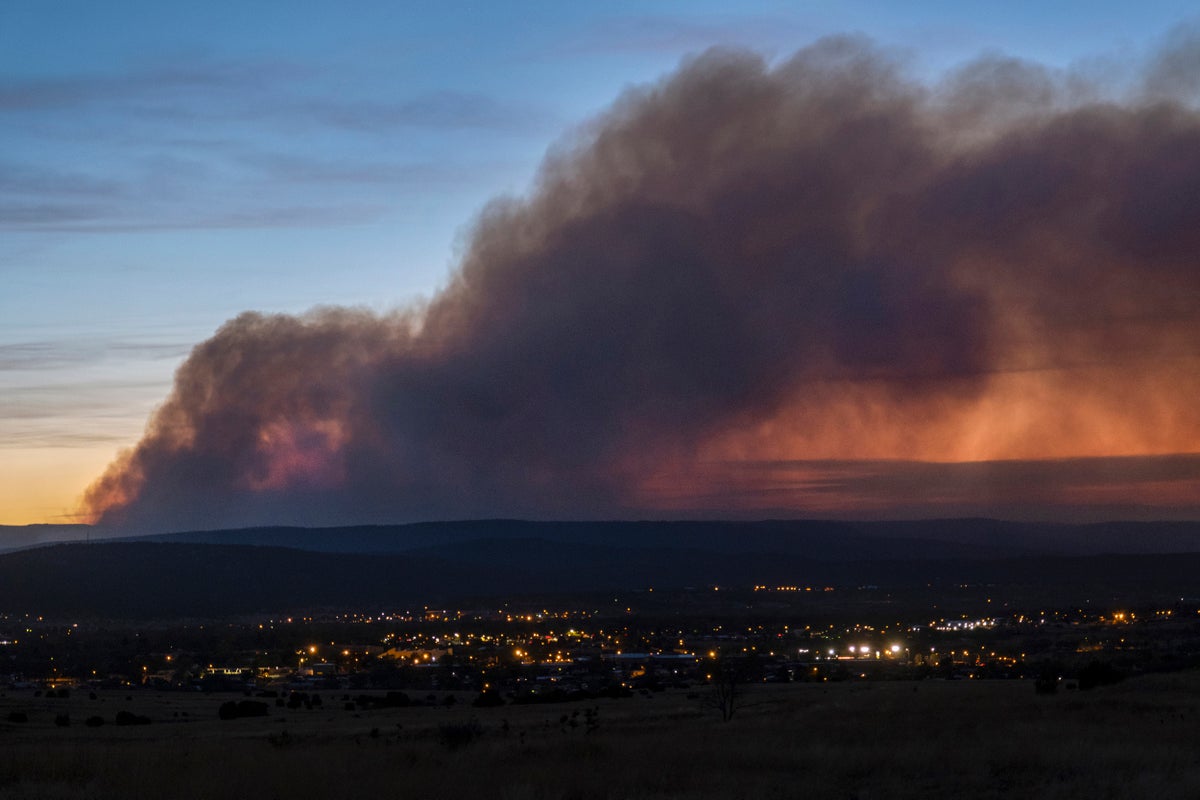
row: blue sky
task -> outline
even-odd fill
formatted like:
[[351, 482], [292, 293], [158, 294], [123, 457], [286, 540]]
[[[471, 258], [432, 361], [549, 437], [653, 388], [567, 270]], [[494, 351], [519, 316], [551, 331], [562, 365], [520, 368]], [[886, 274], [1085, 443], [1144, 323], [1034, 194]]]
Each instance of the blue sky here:
[[1107, 59], [1144, 58], [1176, 25], [1195, 23], [1190, 3], [841, 2], [439, 3], [395, 2], [74, 2], [5, 0], [0, 15], [0, 523], [65, 521], [78, 494], [120, 448], [133, 445], [187, 350], [241, 310], [296, 312], [324, 304], [364, 305], [382, 311], [432, 294], [445, 282], [473, 218], [492, 197], [526, 192], [545, 153], [631, 86], [652, 82], [688, 56], [713, 45], [745, 46], [778, 58], [826, 34], [861, 33], [898, 50], [917, 75], [931, 76], [982, 53], [1001, 52], [1062, 68], [1078, 65], [1101, 74]]

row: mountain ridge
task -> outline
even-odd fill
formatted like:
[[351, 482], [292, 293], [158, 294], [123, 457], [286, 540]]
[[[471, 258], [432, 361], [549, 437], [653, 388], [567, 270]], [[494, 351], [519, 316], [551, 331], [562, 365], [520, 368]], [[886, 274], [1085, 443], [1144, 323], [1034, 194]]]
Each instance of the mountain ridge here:
[[1096, 555], [1103, 553], [1155, 553], [1200, 552], [1200, 522], [1031, 523], [979, 518], [868, 522], [825, 520], [536, 521], [511, 519], [491, 519], [314, 528], [275, 526], [205, 531], [189, 531], [132, 537], [128, 540], [258, 544], [330, 552], [399, 552], [481, 539], [539, 538], [577, 543], [616, 544], [635, 547], [660, 546], [687, 546], [723, 552], [779, 552], [806, 553], [818, 558], [909, 557], [999, 557], [1026, 554]]
[[484, 603], [490, 599], [656, 589], [700, 591], [716, 585], [747, 590], [754, 585], [836, 586], [841, 590], [870, 589], [858, 601], [882, 602], [889, 592], [936, 591], [951, 596], [969, 585], [992, 593], [1019, 586], [1025, 598], [1064, 595], [1112, 598], [1126, 591], [1158, 599], [1200, 596], [1200, 553], [1127, 555], [1026, 555], [997, 558], [964, 558], [821, 560], [790, 553], [756, 552], [727, 553], [696, 548], [622, 547], [549, 541], [533, 537], [468, 541], [405, 553], [331, 553], [261, 545], [139, 541], [59, 544], [0, 555], [0, 613], [132, 619], [196, 617], [219, 618], [251, 614], [281, 614], [320, 609], [391, 611], [428, 604]]

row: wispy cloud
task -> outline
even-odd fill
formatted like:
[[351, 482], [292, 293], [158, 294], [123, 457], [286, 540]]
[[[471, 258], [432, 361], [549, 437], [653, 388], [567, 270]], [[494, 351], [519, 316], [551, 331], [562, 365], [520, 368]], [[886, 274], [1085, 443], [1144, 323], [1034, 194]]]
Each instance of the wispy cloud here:
[[126, 444], [142, 430], [145, 414], [153, 408], [155, 398], [161, 391], [161, 383], [111, 379], [89, 383], [5, 385], [0, 393], [0, 450], [15, 448], [80, 448], [98, 444], [111, 445]]
[[1200, 453], [1177, 453], [1160, 455], [946, 462], [871, 459], [863, 460], [833, 459], [739, 461], [699, 464], [689, 473], [690, 483], [669, 482], [651, 496], [665, 506], [682, 510], [735, 509], [744, 514], [761, 515], [788, 509], [805, 509], [810, 514], [856, 518], [897, 517], [996, 516], [1006, 518], [1100, 520], [1116, 517], [1183, 518], [1200, 511]]
[[[105, 76], [0, 78], [0, 119], [5, 119], [7, 152], [0, 164], [0, 230], [55, 233], [95, 233], [214, 229], [333, 227], [376, 222], [416, 193], [469, 183], [494, 166], [469, 164], [469, 158], [456, 158], [448, 139], [491, 133], [514, 136], [546, 132], [554, 121], [533, 103], [510, 103], [487, 94], [451, 89], [387, 89], [364, 85], [343, 92], [324, 67], [265, 61], [222, 62], [197, 57], [175, 65], [141, 64]], [[353, 193], [329, 191], [334, 186], [378, 188]]]
[[390, 102], [369, 101], [351, 102], [331, 100], [318, 100], [292, 107], [292, 111], [335, 126], [356, 130], [388, 131], [406, 127], [415, 127], [447, 130], [470, 129], [501, 131], [531, 131], [544, 130], [555, 120], [543, 110], [526, 104], [508, 104], [483, 94], [447, 90], [423, 94]]
[[290, 183], [313, 184], [379, 185], [401, 187], [427, 187], [435, 185], [461, 185], [476, 181], [481, 174], [497, 173], [512, 166], [498, 163], [457, 163], [435, 162], [400, 163], [396, 162], [297, 156], [263, 152], [257, 152], [237, 157], [240, 163], [253, 170], [265, 180]]
[[244, 95], [261, 91], [281, 80], [299, 77], [298, 72], [308, 73], [307, 68], [268, 62], [216, 62], [197, 60], [189, 64], [169, 65], [143, 65], [108, 74], [48, 78], [30, 77], [0, 79], [0, 113], [25, 113], [56, 109], [78, 110], [87, 106], [134, 102], [157, 98], [179, 105], [193, 89], [212, 101], [221, 101], [220, 93]]
[[66, 367], [92, 363], [109, 356], [146, 359], [179, 358], [185, 355], [191, 346], [180, 342], [160, 342], [131, 339], [118, 339], [106, 341], [72, 340], [49, 340], [0, 343], [0, 372], [19, 370], [53, 370]]
[[68, 337], [0, 342], [0, 450], [15, 448], [79, 448], [126, 443], [141, 430], [145, 415], [159, 402], [164, 385], [175, 364], [189, 352], [189, 343], [151, 334], [103, 338]]
[[111, 194], [119, 190], [121, 185], [119, 181], [73, 170], [49, 168], [26, 164], [7, 162], [0, 162], [0, 194], [25, 195], [76, 196], [91, 196]]
[[112, 210], [108, 207], [96, 204], [74, 204], [52, 203], [22, 204], [10, 203], [0, 203], [0, 229], [25, 230], [50, 228], [59, 229], [73, 228], [86, 222], [93, 222], [109, 216]]
[[0, 80], [0, 114], [28, 116], [55, 111], [79, 112], [90, 110], [185, 124], [200, 122], [273, 122], [288, 126], [304, 120], [343, 129], [385, 131], [409, 127], [444, 130], [483, 129], [502, 131], [542, 130], [557, 122], [546, 110], [527, 102], [507, 102], [483, 93], [450, 89], [355, 96], [324, 89], [318, 78], [326, 71], [320, 67], [264, 62], [198, 62], [170, 67], [145, 66], [110, 75], [57, 78], [12, 78]]
[[120, 208], [93, 206], [60, 206], [0, 207], [0, 230], [72, 233], [122, 233], [179, 230], [200, 230], [339, 227], [372, 223], [382, 218], [388, 210], [385, 206], [376, 204], [347, 204], [326, 206], [309, 206], [253, 207], [221, 214], [169, 215], [139, 219], [135, 209], [129, 209], [123, 215]]
[[603, 54], [637, 52], [671, 54], [696, 53], [717, 45], [752, 46], [760, 50], [771, 45], [790, 46], [813, 38], [814, 26], [798, 15], [740, 14], [711, 14], [703, 17], [662, 14], [623, 14], [599, 19], [565, 37], [550, 54]]

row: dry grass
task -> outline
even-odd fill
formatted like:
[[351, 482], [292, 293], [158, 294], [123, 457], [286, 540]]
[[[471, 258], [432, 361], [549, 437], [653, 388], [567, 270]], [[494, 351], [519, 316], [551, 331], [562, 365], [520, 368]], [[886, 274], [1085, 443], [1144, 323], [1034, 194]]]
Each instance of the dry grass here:
[[[48, 700], [11, 692], [0, 700], [0, 798], [25, 799], [249, 798], [488, 797], [500, 800], [667, 798], [937, 798], [941, 797], [1142, 798], [1200, 797], [1200, 763], [1193, 746], [1200, 728], [1200, 674], [1149, 677], [1089, 692], [1036, 697], [1029, 682], [947, 682], [756, 686], [729, 724], [681, 692], [588, 704], [473, 709], [467, 706], [346, 712], [326, 694], [326, 710], [273, 710], [270, 718], [218, 721], [219, 697], [145, 693]], [[111, 719], [123, 707], [156, 720], [149, 726], [116, 728]], [[475, 721], [483, 733], [447, 747], [446, 728]], [[599, 730], [586, 734], [582, 709], [599, 705]], [[17, 708], [30, 714], [28, 724], [3, 722]], [[82, 720], [98, 712], [109, 724], [87, 729]], [[54, 727], [55, 714], [70, 712], [71, 727]]]

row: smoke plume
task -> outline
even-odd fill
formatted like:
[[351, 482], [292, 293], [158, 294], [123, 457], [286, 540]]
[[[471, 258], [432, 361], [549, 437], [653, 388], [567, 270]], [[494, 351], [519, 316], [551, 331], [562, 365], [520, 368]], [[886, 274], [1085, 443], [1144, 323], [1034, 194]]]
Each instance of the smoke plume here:
[[[778, 65], [744, 52], [708, 51], [652, 87], [632, 91], [549, 156], [529, 197], [496, 201], [482, 212], [450, 284], [424, 306], [383, 315], [322, 308], [301, 316], [241, 315], [193, 350], [138, 446], [120, 456], [86, 493], [85, 508], [100, 522], [139, 528], [507, 516], [624, 516], [677, 510], [853, 510], [853, 495], [822, 504], [821, 475], [796, 476], [795, 464], [895, 462], [1045, 461], [1198, 452], [1200, 440], [1200, 118], [1188, 97], [1199, 83], [1192, 40], [1177, 40], [1117, 97], [1077, 77], [1002, 58], [982, 59], [936, 82], [917, 81], [867, 42], [838, 39], [818, 42]], [[751, 483], [746, 465], [787, 462], [792, 476], [765, 499]]]

